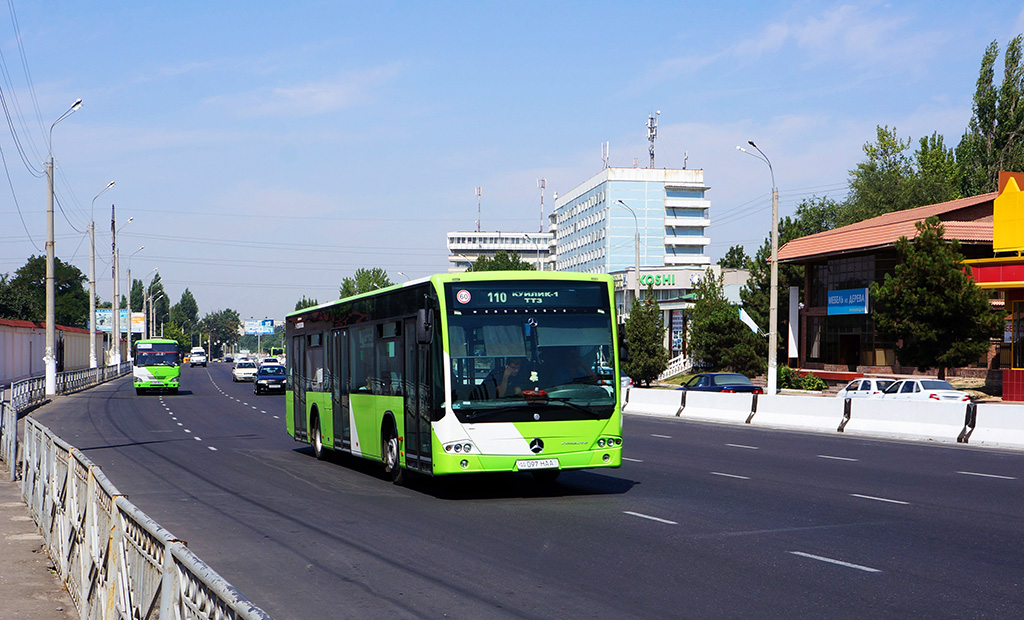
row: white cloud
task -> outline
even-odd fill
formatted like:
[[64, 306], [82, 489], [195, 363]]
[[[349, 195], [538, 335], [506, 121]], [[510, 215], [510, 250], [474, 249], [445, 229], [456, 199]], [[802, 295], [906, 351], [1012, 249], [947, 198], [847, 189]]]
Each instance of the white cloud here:
[[401, 66], [393, 64], [344, 75], [336, 78], [273, 88], [262, 88], [244, 93], [217, 96], [206, 99], [204, 103], [231, 109], [237, 116], [247, 118], [272, 116], [303, 117], [328, 113], [365, 104], [375, 99], [376, 90], [392, 82], [401, 72]]

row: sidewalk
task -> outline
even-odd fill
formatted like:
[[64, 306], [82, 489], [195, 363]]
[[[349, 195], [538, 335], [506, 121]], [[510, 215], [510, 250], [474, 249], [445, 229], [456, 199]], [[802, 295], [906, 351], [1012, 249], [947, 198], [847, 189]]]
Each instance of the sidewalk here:
[[43, 540], [38, 528], [32, 520], [27, 506], [22, 500], [18, 483], [8, 482], [9, 472], [5, 463], [0, 463], [0, 620], [77, 620], [77, 613], [70, 597], [52, 567], [51, 561], [43, 546]]

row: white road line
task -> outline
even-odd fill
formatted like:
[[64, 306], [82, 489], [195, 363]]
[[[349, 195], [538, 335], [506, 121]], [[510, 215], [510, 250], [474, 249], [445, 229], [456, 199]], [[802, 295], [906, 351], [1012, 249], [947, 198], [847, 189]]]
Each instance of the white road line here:
[[650, 435], [653, 437], [661, 438], [665, 438], [667, 439], [673, 437], [666, 435], [654, 434]]
[[850, 462], [858, 462], [858, 459], [852, 458], [835, 456], [825, 455], [817, 455], [818, 458], [833, 460], [843, 461]]
[[272, 417], [274, 417], [274, 419], [280, 419], [279, 416], [276, 415]]
[[745, 480], [749, 480], [750, 478], [746, 476], [730, 474], [726, 473], [712, 471], [708, 473], [713, 475], [725, 477]]
[[253, 406], [252, 405], [251, 409], [256, 410], [257, 410], [257, 407]]
[[825, 557], [796, 551], [789, 551], [791, 554], [806, 558], [812, 559], [862, 571], [872, 573], [878, 573], [882, 572], [881, 570], [865, 566]]
[[725, 446], [729, 447], [745, 449], [754, 450], [759, 450], [760, 447], [737, 444], [726, 443]]
[[178, 422], [177, 425], [179, 426], [183, 426], [183, 423]]
[[666, 524], [674, 525], [678, 525], [677, 522], [648, 515], [640, 513], [629, 511], [624, 511], [624, 515], [625, 514], [646, 519]]
[[217, 451], [217, 448], [212, 446], [207, 446], [209, 450], [213, 451]]
[[859, 494], [849, 494], [853, 497], [889, 503], [904, 505], [909, 505], [909, 502], [891, 499], [872, 496], [863, 495]]
[[193, 438], [198, 441], [202, 441], [200, 437], [196, 436]]
[[264, 410], [260, 410], [261, 415], [262, 414], [266, 414], [267, 412]]
[[974, 472], [961, 471], [957, 471], [958, 474], [974, 476], [1007, 480], [1016, 480], [1016, 477], [999, 475]]
[[184, 428], [184, 432], [191, 434], [192, 432], [191, 430], [186, 428], [185, 430]]
[[643, 461], [639, 459], [635, 459], [626, 457], [622, 457], [622, 460], [631, 462], [642, 463]]

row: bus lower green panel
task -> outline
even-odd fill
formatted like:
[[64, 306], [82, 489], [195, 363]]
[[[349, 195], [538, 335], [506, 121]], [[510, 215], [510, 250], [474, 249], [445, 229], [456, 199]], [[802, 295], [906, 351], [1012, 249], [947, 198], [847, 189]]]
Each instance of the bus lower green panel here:
[[285, 416], [286, 432], [294, 439], [295, 437], [295, 427], [294, 396], [294, 392], [291, 390], [286, 390], [285, 395], [285, 401], [286, 405]]

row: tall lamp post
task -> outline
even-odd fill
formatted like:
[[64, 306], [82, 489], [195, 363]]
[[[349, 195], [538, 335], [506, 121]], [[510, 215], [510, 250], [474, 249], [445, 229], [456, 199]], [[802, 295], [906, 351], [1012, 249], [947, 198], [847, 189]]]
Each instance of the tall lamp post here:
[[113, 352], [111, 357], [114, 364], [121, 365], [120, 328], [120, 305], [119, 274], [119, 254], [116, 244], [116, 236], [119, 231], [133, 221], [134, 217], [129, 217], [127, 221], [119, 228], [115, 227], [114, 208], [112, 204], [112, 218], [111, 222], [112, 238], [112, 262], [113, 284], [112, 318]]
[[56, 394], [56, 366], [55, 343], [56, 338], [55, 321], [55, 289], [54, 266], [55, 255], [54, 238], [54, 193], [53, 170], [54, 162], [52, 152], [52, 133], [55, 125], [81, 107], [83, 101], [79, 98], [70, 108], [51, 124], [48, 142], [48, 155], [45, 165], [45, 170], [47, 178], [47, 216], [46, 267], [45, 314], [46, 326], [44, 359], [45, 375], [45, 395], [51, 396]]
[[145, 246], [143, 245], [131, 254], [128, 259], [127, 278], [128, 293], [127, 298], [127, 318], [128, 322], [127, 331], [127, 349], [129, 361], [133, 361], [131, 342], [132, 344], [132, 329], [133, 325], [132, 318], [132, 311], [131, 296], [132, 282], [130, 264], [131, 259], [134, 255], [143, 250]]
[[632, 214], [635, 225], [635, 261], [634, 304], [639, 303], [640, 289], [639, 253], [640, 238], [639, 233], [638, 220], [634, 210], [627, 205], [620, 199], [615, 203], [625, 208]]
[[89, 231], [90, 241], [90, 297], [89, 306], [90, 336], [90, 368], [97, 368], [96, 341], [96, 281], [95, 250], [95, 230], [94, 211], [95, 201], [104, 193], [114, 186], [114, 182], [112, 180], [103, 190], [93, 198], [91, 208], [91, 215]]
[[770, 303], [769, 310], [767, 390], [768, 394], [777, 394], [777, 355], [778, 335], [777, 331], [778, 297], [778, 192], [774, 177], [772, 165], [769, 159], [752, 140], [747, 143], [756, 150], [757, 155], [737, 145], [737, 149], [763, 161], [768, 165], [772, 182], [772, 218], [771, 241], [770, 290]]

